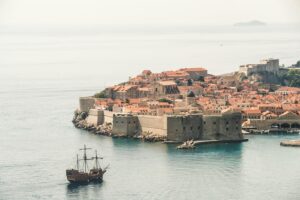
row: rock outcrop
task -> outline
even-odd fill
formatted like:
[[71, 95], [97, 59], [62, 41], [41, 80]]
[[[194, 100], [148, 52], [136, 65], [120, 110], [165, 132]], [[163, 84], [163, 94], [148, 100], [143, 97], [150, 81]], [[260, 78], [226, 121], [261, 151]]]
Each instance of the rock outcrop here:
[[187, 141], [182, 144], [178, 146], [177, 145], [177, 149], [191, 149], [195, 148], [195, 144], [193, 140], [188, 140], [190, 141]]

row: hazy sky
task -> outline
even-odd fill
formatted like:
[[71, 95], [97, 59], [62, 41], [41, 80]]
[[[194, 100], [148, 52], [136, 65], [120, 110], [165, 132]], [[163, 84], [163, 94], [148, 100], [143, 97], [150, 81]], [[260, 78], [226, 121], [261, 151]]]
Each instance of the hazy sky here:
[[0, 24], [17, 24], [21, 25], [38, 24], [42, 24], [46, 25], [51, 24], [106, 24], [110, 25], [141, 24], [231, 24], [237, 22], [255, 19], [270, 23], [291, 23], [300, 22], [300, 0], [0, 0]]

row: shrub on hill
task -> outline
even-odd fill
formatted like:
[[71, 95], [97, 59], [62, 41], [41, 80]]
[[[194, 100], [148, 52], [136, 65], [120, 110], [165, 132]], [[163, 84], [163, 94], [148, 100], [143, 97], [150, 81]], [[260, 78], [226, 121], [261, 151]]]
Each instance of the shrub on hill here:
[[96, 98], [107, 98], [106, 94], [102, 91], [102, 92], [97, 93], [93, 96]]
[[288, 86], [293, 87], [300, 87], [300, 70], [296, 69], [291, 69], [293, 70], [289, 70], [289, 71], [284, 77], [284, 79], [288, 82]]
[[172, 101], [168, 99], [164, 98], [162, 98], [157, 101], [162, 102], [166, 102], [170, 104], [172, 103]]

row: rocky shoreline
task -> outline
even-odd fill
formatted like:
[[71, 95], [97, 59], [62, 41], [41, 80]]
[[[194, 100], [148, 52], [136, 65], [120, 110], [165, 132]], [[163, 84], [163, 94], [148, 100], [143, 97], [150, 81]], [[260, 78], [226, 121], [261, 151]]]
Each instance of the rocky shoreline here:
[[150, 133], [146, 135], [136, 135], [131, 137], [123, 135], [119, 135], [113, 134], [112, 129], [112, 124], [110, 123], [104, 123], [103, 125], [95, 126], [92, 124], [88, 124], [86, 120], [87, 116], [88, 118], [88, 113], [77, 110], [74, 111], [74, 116], [72, 120], [72, 122], [76, 128], [88, 131], [89, 132], [98, 135], [108, 136], [118, 138], [129, 138], [138, 139], [142, 141], [149, 142], [162, 142], [166, 141], [166, 137], [164, 137], [156, 135]]

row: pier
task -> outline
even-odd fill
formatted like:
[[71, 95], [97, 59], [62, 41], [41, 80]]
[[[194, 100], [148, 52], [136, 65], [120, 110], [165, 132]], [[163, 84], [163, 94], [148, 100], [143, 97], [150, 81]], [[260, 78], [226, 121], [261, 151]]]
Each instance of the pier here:
[[289, 140], [287, 141], [283, 141], [279, 144], [282, 146], [287, 146], [296, 147], [300, 147], [300, 140]]

